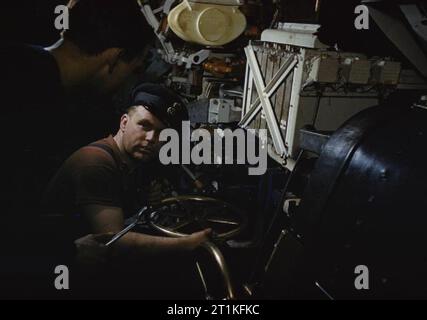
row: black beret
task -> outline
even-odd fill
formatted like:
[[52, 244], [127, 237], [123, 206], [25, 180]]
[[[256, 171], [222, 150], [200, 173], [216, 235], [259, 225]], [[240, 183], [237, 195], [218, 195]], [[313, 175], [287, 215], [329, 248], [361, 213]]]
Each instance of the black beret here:
[[188, 121], [189, 119], [188, 111], [182, 99], [173, 91], [163, 85], [150, 83], [145, 83], [135, 87], [132, 91], [131, 95], [131, 99], [129, 107], [141, 105], [158, 118], [162, 122], [164, 123], [166, 127], [180, 129], [183, 121]]

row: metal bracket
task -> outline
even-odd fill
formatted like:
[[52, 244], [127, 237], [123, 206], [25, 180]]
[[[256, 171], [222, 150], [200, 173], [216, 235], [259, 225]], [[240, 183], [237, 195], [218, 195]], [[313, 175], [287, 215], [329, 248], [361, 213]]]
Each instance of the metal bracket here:
[[[276, 153], [283, 157], [287, 155], [287, 149], [270, 99], [279, 87], [298, 64], [298, 59], [296, 55], [291, 56], [288, 61], [284, 64], [274, 76], [272, 80], [266, 86], [252, 45], [250, 45], [244, 49], [247, 57], [248, 65], [247, 71], [249, 72], [248, 81], [254, 82], [259, 97], [252, 103], [249, 109], [242, 119], [239, 125], [244, 128], [252, 121], [262, 109], [265, 114], [267, 124], [270, 131]], [[245, 100], [245, 108], [249, 102]], [[249, 83], [246, 88], [250, 85]], [[248, 99], [247, 95], [245, 98]]]
[[[292, 71], [298, 63], [298, 59], [296, 55], [290, 57], [286, 63], [281, 67], [273, 78], [265, 88], [269, 100], [272, 96]], [[249, 109], [244, 116], [240, 122], [240, 126], [247, 127], [257, 114], [261, 111], [262, 107], [260, 97], [257, 97], [255, 101], [251, 105]]]

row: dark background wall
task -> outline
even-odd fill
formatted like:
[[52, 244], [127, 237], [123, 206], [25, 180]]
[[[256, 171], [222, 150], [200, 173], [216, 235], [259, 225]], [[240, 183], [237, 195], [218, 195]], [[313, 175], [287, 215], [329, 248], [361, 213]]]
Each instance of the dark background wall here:
[[1, 9], [0, 14], [3, 27], [1, 31], [2, 32], [3, 42], [11, 42], [15, 41], [38, 44], [47, 45], [59, 38], [59, 31], [55, 29], [54, 24], [55, 17], [54, 10], [57, 5], [66, 4], [68, 0], [22, 0], [20, 1], [3, 1], [0, 5]]

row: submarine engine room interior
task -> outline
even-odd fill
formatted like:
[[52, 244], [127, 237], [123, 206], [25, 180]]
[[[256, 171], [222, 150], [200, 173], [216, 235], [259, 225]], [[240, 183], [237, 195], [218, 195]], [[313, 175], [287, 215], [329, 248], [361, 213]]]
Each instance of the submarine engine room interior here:
[[[247, 173], [254, 163], [236, 162], [239, 152], [228, 154], [230, 162], [180, 164], [173, 167], [174, 174], [157, 179], [161, 193], [160, 208], [137, 222], [136, 229], [170, 237], [179, 237], [208, 227], [212, 229], [212, 239], [196, 251], [193, 271], [194, 286], [201, 287], [200, 299], [344, 299], [427, 298], [427, 251], [422, 243], [427, 243], [427, 153], [422, 145], [427, 142], [427, 5], [425, 1], [229, 0], [139, 0], [140, 8], [153, 33], [153, 39], [143, 73], [137, 74], [111, 99], [95, 104], [85, 96], [70, 102], [75, 108], [70, 111], [69, 125], [79, 118], [78, 133], [66, 145], [71, 150], [100, 138], [117, 126], [115, 109], [134, 83], [142, 81], [160, 83], [175, 91], [187, 104], [191, 130], [203, 129], [213, 135], [218, 130], [243, 130], [246, 134], [237, 149], [253, 134], [260, 147], [255, 151], [266, 154], [265, 170], [256, 176]], [[28, 42], [50, 43], [58, 34], [43, 22], [25, 33], [15, 32], [14, 36]], [[358, 275], [369, 269], [369, 291], [358, 288]], [[355, 9], [361, 5], [369, 11], [369, 27], [365, 26]], [[41, 9], [31, 20], [48, 20]], [[57, 5], [60, 1], [50, 1], [45, 7]], [[191, 140], [190, 150], [197, 144]]]

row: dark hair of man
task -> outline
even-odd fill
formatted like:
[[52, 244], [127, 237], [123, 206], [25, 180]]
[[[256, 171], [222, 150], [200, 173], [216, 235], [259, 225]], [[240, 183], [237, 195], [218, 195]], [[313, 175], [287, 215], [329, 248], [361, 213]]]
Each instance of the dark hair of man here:
[[146, 21], [136, 0], [80, 0], [70, 9], [69, 20], [70, 29], [64, 33], [64, 39], [68, 40], [75, 44], [80, 50], [89, 55], [97, 55], [110, 48], [121, 48], [124, 50], [120, 58], [125, 61], [130, 61], [139, 55], [143, 53], [145, 47], [153, 40], [154, 34], [151, 28]]

